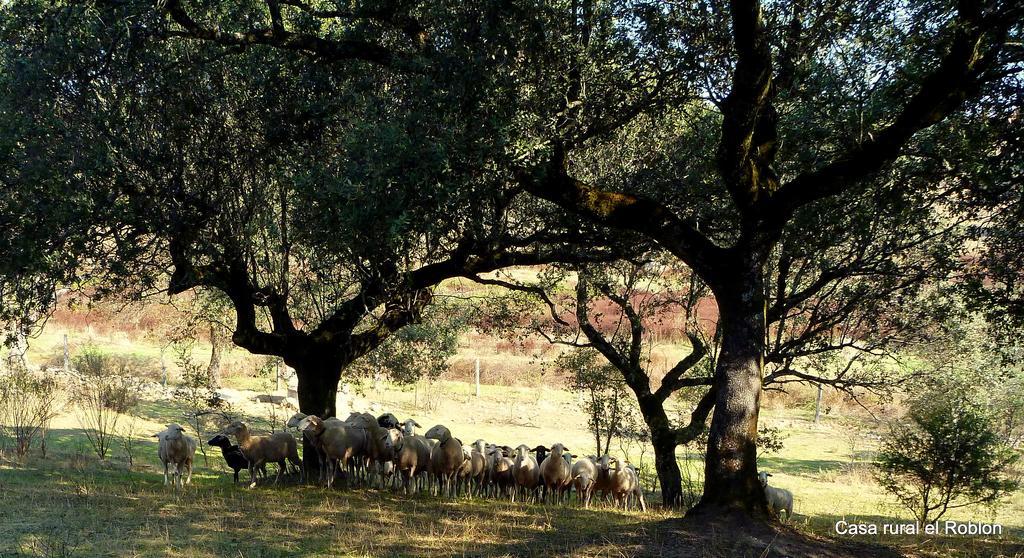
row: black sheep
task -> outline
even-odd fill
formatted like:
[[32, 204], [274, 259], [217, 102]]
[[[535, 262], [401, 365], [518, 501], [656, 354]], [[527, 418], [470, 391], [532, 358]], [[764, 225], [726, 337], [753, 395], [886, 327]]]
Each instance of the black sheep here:
[[222, 453], [225, 461], [234, 471], [234, 482], [237, 483], [239, 479], [239, 471], [243, 469], [248, 469], [249, 463], [237, 445], [232, 445], [228, 437], [219, 433], [208, 441], [208, 445], [221, 448]]
[[398, 420], [393, 414], [389, 413], [385, 413], [377, 418], [378, 425], [383, 428], [393, 429], [401, 429], [401, 424]]

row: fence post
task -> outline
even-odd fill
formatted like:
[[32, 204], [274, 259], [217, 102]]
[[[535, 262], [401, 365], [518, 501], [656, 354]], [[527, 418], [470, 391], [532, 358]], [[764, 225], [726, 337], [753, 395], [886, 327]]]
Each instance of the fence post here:
[[480, 397], [480, 362], [479, 358], [476, 358], [475, 365], [475, 391], [476, 397]]
[[814, 422], [815, 424], [819, 423], [820, 419], [820, 408], [822, 397], [822, 387], [820, 383], [817, 386], [817, 392], [815, 409]]
[[68, 372], [70, 369], [70, 358], [68, 344], [68, 338], [66, 332], [63, 336], [63, 364], [64, 372]]

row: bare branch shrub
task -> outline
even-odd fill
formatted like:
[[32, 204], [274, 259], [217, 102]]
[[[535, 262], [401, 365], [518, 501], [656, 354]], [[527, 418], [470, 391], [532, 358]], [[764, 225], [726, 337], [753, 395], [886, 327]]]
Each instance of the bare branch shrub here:
[[87, 349], [75, 359], [75, 368], [81, 376], [75, 395], [78, 410], [77, 418], [94, 452], [100, 460], [105, 460], [118, 435], [118, 424], [124, 415], [131, 414], [138, 403], [141, 382], [131, 374], [127, 364], [123, 362], [117, 362], [109, 356], [94, 349]]
[[52, 375], [33, 373], [20, 364], [16, 364], [0, 373], [0, 454], [10, 442], [18, 459], [22, 459], [27, 455], [35, 440], [42, 439], [52, 418], [57, 414], [62, 406], [62, 401], [60, 385]]

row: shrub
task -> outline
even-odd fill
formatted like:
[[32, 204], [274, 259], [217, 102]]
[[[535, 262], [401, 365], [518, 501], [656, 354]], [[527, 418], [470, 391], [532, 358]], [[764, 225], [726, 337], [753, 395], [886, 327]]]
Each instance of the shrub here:
[[43, 438], [50, 421], [59, 411], [61, 406], [60, 387], [55, 378], [49, 375], [32, 373], [23, 366], [15, 366], [0, 375], [0, 447], [6, 446], [8, 440], [13, 441], [14, 450], [19, 459], [26, 456], [35, 440]]
[[994, 506], [1003, 495], [1016, 489], [1017, 483], [1007, 475], [1017, 458], [1016, 453], [1003, 442], [997, 431], [991, 416], [980, 405], [973, 402], [963, 391], [934, 390], [911, 402], [906, 421], [893, 424], [882, 444], [876, 465], [876, 477], [882, 487], [890, 493], [922, 523], [940, 519], [949, 509], [982, 504]]
[[109, 356], [94, 349], [87, 349], [75, 358], [75, 368], [82, 377], [76, 391], [75, 397], [78, 409], [78, 419], [92, 448], [99, 459], [105, 460], [118, 433], [118, 424], [123, 415], [131, 413], [138, 403], [141, 382], [133, 376], [125, 363], [117, 363]]

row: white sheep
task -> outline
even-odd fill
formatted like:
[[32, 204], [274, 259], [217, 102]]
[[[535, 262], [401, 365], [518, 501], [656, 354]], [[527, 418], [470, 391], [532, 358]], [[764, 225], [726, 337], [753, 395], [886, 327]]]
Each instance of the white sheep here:
[[338, 466], [343, 466], [354, 454], [356, 448], [361, 442], [361, 436], [357, 435], [355, 428], [338, 423], [328, 425], [327, 421], [323, 421], [313, 414], [301, 420], [298, 427], [322, 456], [326, 470], [327, 487], [332, 488]]
[[197, 448], [197, 440], [184, 434], [184, 428], [173, 422], [163, 431], [154, 435], [159, 441], [158, 455], [164, 466], [164, 485], [168, 485], [168, 472], [170, 464], [174, 463], [174, 470], [172, 474], [173, 482], [176, 488], [182, 486], [182, 469], [187, 470], [187, 478], [183, 484], [190, 484], [191, 477], [193, 456]]
[[430, 458], [430, 449], [425, 438], [413, 435], [400, 434], [395, 449], [394, 465], [397, 470], [401, 475], [404, 490], [407, 495], [410, 493], [412, 481], [420, 474], [428, 469]]
[[578, 460], [572, 465], [571, 474], [572, 481], [575, 486], [579, 503], [585, 508], [589, 507], [591, 498], [599, 477], [599, 470], [598, 465], [592, 457], [585, 457]]
[[793, 512], [793, 494], [788, 490], [780, 488], [774, 487], [768, 485], [768, 478], [771, 474], [764, 472], [759, 473], [760, 482], [765, 491], [766, 498], [768, 503], [769, 510], [781, 518], [781, 511], [786, 511], [786, 520], [791, 519]]
[[450, 430], [442, 425], [436, 425], [425, 433], [425, 438], [437, 440], [437, 445], [431, 449], [431, 458], [430, 469], [437, 479], [439, 495], [447, 494], [448, 497], [453, 497], [455, 491], [454, 480], [458, 470], [467, 459], [462, 447], [462, 443], [459, 439], [452, 437]]
[[[540, 468], [534, 457], [530, 453], [530, 448], [525, 445], [521, 445], [516, 448], [516, 458], [513, 472], [516, 483], [523, 493], [524, 498], [529, 495], [535, 500], [537, 496], [537, 489], [540, 485]], [[515, 501], [515, 491], [513, 494], [513, 501]]]
[[568, 487], [571, 480], [571, 468], [566, 457], [568, 450], [562, 443], [556, 443], [551, 447], [550, 452], [539, 466], [544, 489], [543, 499], [547, 504], [549, 492], [553, 502], [556, 498], [561, 502], [566, 487]]
[[646, 511], [646, 505], [641, 491], [639, 487], [639, 479], [635, 470], [630, 467], [617, 458], [610, 459], [614, 464], [614, 468], [610, 471], [611, 491], [618, 505], [624, 509], [627, 508], [628, 501], [631, 496], [638, 496], [638, 502], [642, 511]]

